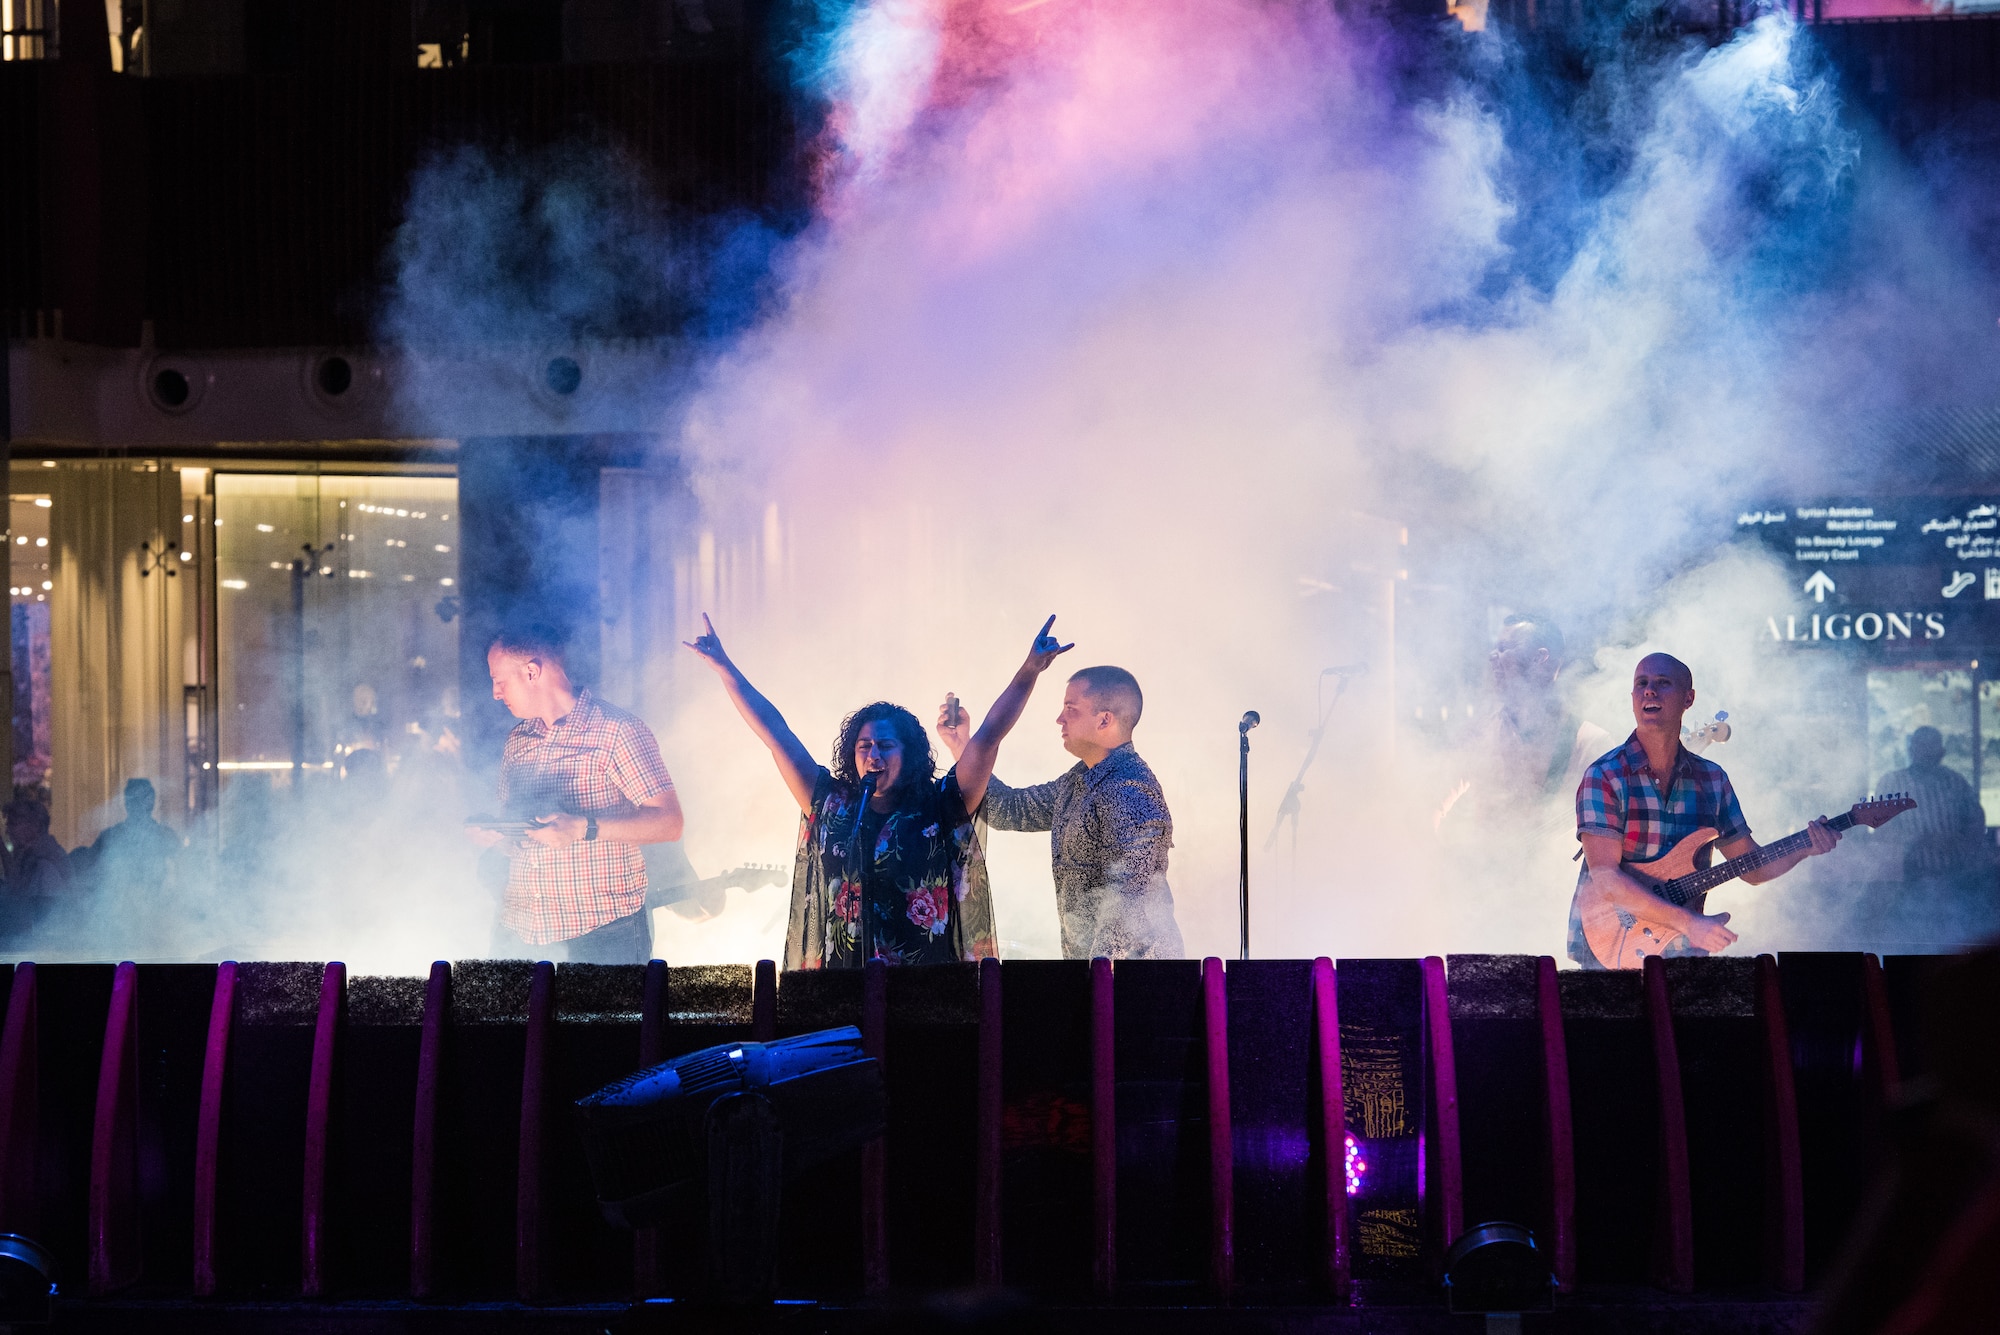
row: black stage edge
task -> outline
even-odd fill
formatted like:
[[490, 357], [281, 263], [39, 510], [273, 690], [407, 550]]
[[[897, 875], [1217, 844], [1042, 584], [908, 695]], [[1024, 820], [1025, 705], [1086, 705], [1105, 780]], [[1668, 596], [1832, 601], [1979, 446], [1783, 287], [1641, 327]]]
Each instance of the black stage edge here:
[[[750, 1311], [665, 1301], [639, 1305], [589, 1304], [534, 1307], [504, 1303], [439, 1306], [405, 1302], [283, 1303], [218, 1303], [99, 1300], [58, 1302], [52, 1330], [75, 1335], [332, 1335], [447, 1335], [524, 1332], [540, 1335], [638, 1335], [725, 1331], [732, 1335], [944, 1331], [999, 1335], [1172, 1335], [1176, 1332], [1240, 1335], [1480, 1335], [1483, 1318], [1448, 1314], [1438, 1302], [1340, 1307], [1284, 1306], [1030, 1306], [969, 1295], [944, 1295], [918, 1303], [867, 1306], [797, 1303]], [[1559, 1299], [1556, 1311], [1523, 1316], [1523, 1335], [1804, 1335], [1817, 1311], [1812, 1302], [1782, 1295], [1721, 1294], [1675, 1297], [1644, 1289], [1589, 1288]]]

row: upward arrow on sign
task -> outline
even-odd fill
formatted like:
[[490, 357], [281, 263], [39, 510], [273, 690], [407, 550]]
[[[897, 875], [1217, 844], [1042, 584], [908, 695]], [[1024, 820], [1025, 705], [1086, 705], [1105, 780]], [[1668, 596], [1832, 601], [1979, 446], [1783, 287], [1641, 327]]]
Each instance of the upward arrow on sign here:
[[1834, 591], [1836, 587], [1835, 582], [1823, 571], [1816, 571], [1804, 582], [1803, 590], [1813, 595], [1816, 603], [1823, 603], [1827, 594]]

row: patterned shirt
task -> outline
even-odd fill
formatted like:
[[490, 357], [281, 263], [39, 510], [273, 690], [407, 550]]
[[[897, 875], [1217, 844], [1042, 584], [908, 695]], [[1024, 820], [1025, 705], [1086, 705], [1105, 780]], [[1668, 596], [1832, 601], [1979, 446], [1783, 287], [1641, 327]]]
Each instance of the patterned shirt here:
[[[1714, 828], [1721, 844], [1751, 833], [1725, 770], [1681, 747], [1664, 793], [1635, 731], [1623, 745], [1599, 758], [1586, 769], [1576, 794], [1577, 833], [1622, 838], [1623, 860], [1638, 863], [1655, 859], [1700, 828]], [[1569, 956], [1586, 967], [1600, 967], [1583, 936], [1578, 907], [1573, 897], [1569, 935]], [[1587, 864], [1579, 874], [1579, 887], [1590, 874]]]
[[783, 965], [787, 970], [859, 966], [870, 956], [892, 963], [938, 963], [997, 956], [993, 912], [984, 858], [954, 770], [928, 784], [910, 785], [894, 810], [882, 814], [861, 806], [862, 783], [837, 778], [823, 765], [817, 770], [810, 812], [802, 815]]
[[1093, 768], [1080, 763], [1054, 781], [1016, 790], [992, 778], [979, 813], [995, 830], [1051, 831], [1051, 851], [1065, 958], [1180, 958], [1185, 952], [1166, 875], [1172, 840], [1172, 819], [1157, 777], [1128, 741]]
[[[674, 788], [651, 730], [635, 716], [599, 701], [585, 688], [570, 713], [551, 726], [536, 718], [520, 720], [509, 735], [503, 753], [497, 794], [504, 810], [525, 818], [560, 812], [599, 818], [625, 817]], [[501, 923], [531, 945], [571, 939], [642, 909], [648, 882], [639, 845], [601, 839], [552, 849], [529, 841], [511, 859]]]

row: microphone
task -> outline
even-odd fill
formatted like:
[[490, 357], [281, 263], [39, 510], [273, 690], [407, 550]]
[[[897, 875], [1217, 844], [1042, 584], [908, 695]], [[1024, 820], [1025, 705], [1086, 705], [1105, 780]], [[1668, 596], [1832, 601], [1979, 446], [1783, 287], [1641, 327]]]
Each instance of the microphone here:
[[1246, 711], [1239, 723], [1239, 734], [1247, 735], [1248, 731], [1261, 724], [1261, 715], [1256, 711]]
[[1348, 676], [1357, 677], [1367, 675], [1369, 669], [1367, 663], [1362, 663], [1342, 665], [1324, 669], [1320, 675]]
[[855, 873], [855, 859], [858, 855], [859, 837], [861, 828], [880, 777], [880, 772], [871, 771], [864, 774], [862, 791], [844, 845], [835, 845], [834, 853], [843, 859], [843, 864], [848, 874]]

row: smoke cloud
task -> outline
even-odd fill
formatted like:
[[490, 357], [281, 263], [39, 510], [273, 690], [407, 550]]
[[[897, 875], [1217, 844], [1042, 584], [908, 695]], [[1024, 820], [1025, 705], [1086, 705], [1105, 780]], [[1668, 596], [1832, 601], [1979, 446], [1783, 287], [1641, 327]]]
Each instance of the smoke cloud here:
[[[662, 223], [643, 185], [614, 155], [566, 168], [463, 154], [436, 159], [414, 185], [385, 328], [413, 342], [604, 337], [669, 312], [703, 340], [692, 373], [644, 388], [658, 460], [693, 496], [651, 531], [667, 556], [611, 599], [667, 621], [617, 684], [656, 726], [688, 816], [686, 853], [698, 869], [789, 863], [798, 815], [767, 757], [680, 639], [709, 611], [733, 656], [817, 755], [858, 703], [892, 698], [928, 717], [948, 689], [983, 714], [1048, 612], [1077, 648], [1064, 663], [1125, 665], [1147, 690], [1137, 745], [1161, 776], [1176, 820], [1171, 878], [1190, 952], [1228, 954], [1236, 944], [1236, 718], [1262, 711], [1252, 742], [1253, 949], [1269, 956], [1561, 950], [1574, 826], [1543, 832], [1535, 857], [1500, 857], [1510, 834], [1477, 828], [1447, 847], [1434, 820], [1494, 708], [1483, 659], [1504, 610], [1541, 608], [1568, 631], [1573, 659], [1560, 684], [1573, 711], [1624, 737], [1630, 664], [1664, 647], [1694, 666], [1702, 715], [1727, 707], [1738, 734], [1722, 751], [1757, 833], [1773, 838], [1866, 792], [1862, 746], [1830, 701], [1843, 664], [1758, 650], [1764, 615], [1791, 597], [1789, 570], [1729, 540], [1732, 514], [1749, 501], [1870, 482], [1856, 427], [1923, 405], [1990, 401], [1991, 285], [1976, 201], [1937, 202], [1949, 165], [1916, 166], [1843, 105], [1806, 32], [1773, 12], [1716, 46], [1638, 26], [1578, 36], [1597, 72], [1581, 87], [1504, 31], [1421, 33], [1314, 5], [1218, 0], [874, 0], [814, 10], [791, 67], [826, 114], [811, 151], [818, 203], [795, 235], [736, 219], [695, 232]], [[1771, 887], [1719, 895], [1752, 950], [1827, 941], [1842, 923], [1836, 872], [1818, 866]], [[665, 952], [684, 962], [776, 955], [783, 886], [732, 889], [666, 925]], [[1005, 953], [1057, 953], [1046, 840], [997, 833], [988, 842]], [[366, 923], [316, 919], [317, 930], [397, 967], [433, 955], [436, 925], [410, 906]], [[1003, 750], [998, 774], [1018, 785], [1062, 772], [1050, 679]], [[1319, 670], [1358, 661], [1371, 668], [1338, 698], [1292, 830], [1264, 839], [1332, 685]], [[451, 387], [430, 381], [426, 408], [448, 421]], [[406, 905], [465, 902], [415, 886]]]
[[[784, 310], [715, 357], [675, 447], [702, 464], [703, 498], [720, 533], [751, 496], [785, 515], [787, 579], [718, 623], [740, 662], [815, 742], [850, 704], [884, 693], [922, 707], [951, 687], [976, 703], [997, 689], [1040, 615], [1053, 609], [1083, 660], [1130, 666], [1149, 690], [1138, 746], [1161, 773], [1177, 818], [1173, 880], [1191, 950], [1226, 953], [1235, 938], [1235, 717], [1258, 707], [1251, 816], [1259, 839], [1305, 746], [1320, 666], [1365, 659], [1375, 668], [1339, 701], [1296, 834], [1254, 864], [1253, 928], [1260, 953], [1560, 950], [1574, 841], [1527, 867], [1440, 855], [1431, 819], [1471, 739], [1407, 726], [1423, 709], [1490, 710], [1477, 671], [1500, 608], [1550, 610], [1583, 649], [1564, 681], [1577, 711], [1623, 737], [1630, 663], [1664, 645], [1696, 666], [1705, 703], [1731, 709], [1740, 738], [1720, 752], [1766, 838], [1859, 798], [1868, 782], [1823, 716], [1830, 662], [1758, 655], [1763, 610], [1786, 605], [1786, 571], [1723, 545], [1741, 498], [1825, 486], [1825, 444], [1857, 417], [1988, 389], [1961, 353], [1983, 324], [1984, 270], [1935, 225], [1923, 182], [1848, 116], [1804, 33], [1771, 14], [1717, 48], [1656, 38], [1602, 61], [1589, 89], [1563, 92], [1500, 33], [1442, 42], [1421, 69], [1403, 38], [1306, 6], [1057, 3], [862, 7], [842, 24], [819, 73], [830, 99], [822, 214], [789, 254]], [[792, 814], [757, 750], [715, 693], [689, 697], [672, 730], [691, 801], [690, 847], [778, 847]], [[1054, 932], [1040, 840], [993, 839], [1001, 934], [1045, 953]], [[1738, 893], [1748, 949], [1808, 940], [1834, 924], [1801, 890]], [[1059, 773], [1046, 685], [1002, 757], [1012, 783]], [[1452, 591], [1464, 616], [1394, 619], [1422, 585]]]

